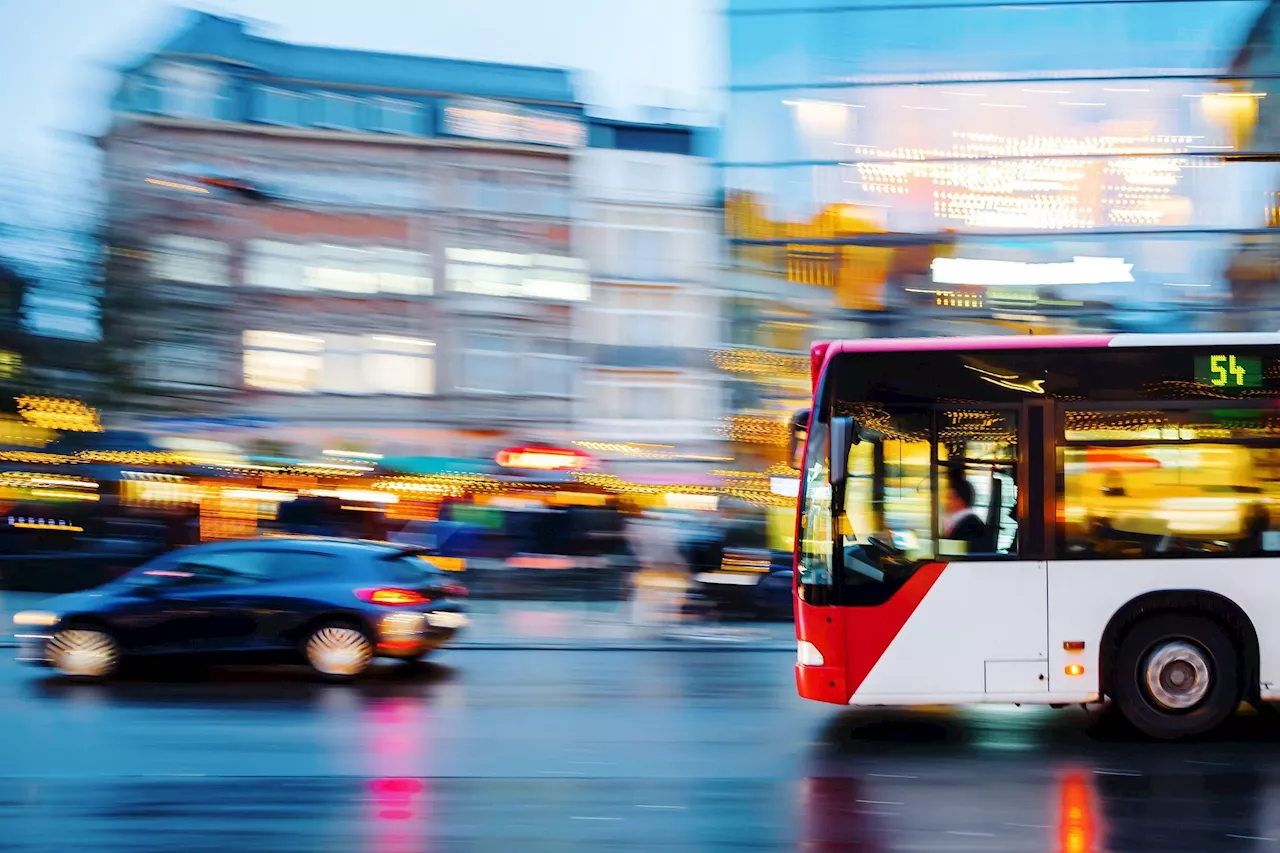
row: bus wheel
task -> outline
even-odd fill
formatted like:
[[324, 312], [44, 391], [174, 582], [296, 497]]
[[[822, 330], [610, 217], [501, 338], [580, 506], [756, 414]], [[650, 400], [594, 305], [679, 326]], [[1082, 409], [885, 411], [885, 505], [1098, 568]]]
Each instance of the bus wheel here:
[[1171, 740], [1204, 734], [1216, 728], [1230, 716], [1238, 705], [1241, 692], [1237, 649], [1227, 632], [1215, 622], [1205, 617], [1182, 613], [1158, 615], [1144, 620], [1133, 627], [1122, 641], [1117, 656], [1114, 683], [1115, 700], [1127, 720], [1146, 735], [1158, 739]]

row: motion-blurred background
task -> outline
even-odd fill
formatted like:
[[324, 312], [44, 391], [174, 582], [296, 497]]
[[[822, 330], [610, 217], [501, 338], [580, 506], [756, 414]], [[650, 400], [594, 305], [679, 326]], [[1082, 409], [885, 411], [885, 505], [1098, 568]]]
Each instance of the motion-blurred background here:
[[140, 2], [7, 7], [0, 43], [1, 103], [13, 127], [0, 149], [0, 369], [1, 551], [49, 558], [6, 563], [5, 585], [47, 590], [87, 585], [86, 564], [108, 575], [163, 547], [278, 530], [416, 538], [465, 563], [531, 570], [524, 594], [543, 595], [556, 577], [580, 596], [636, 554], [624, 530], [641, 511], [659, 512], [693, 569], [767, 573], [791, 547], [796, 479], [785, 463], [788, 416], [809, 397], [808, 343], [825, 337], [1086, 332], [1274, 331], [1279, 328], [1278, 11], [1262, 0], [1065, 0], [1061, 2], [765, 0], [623, 4], [473, 2], [434, 12], [434, 4], [276, 2], [211, 13]]

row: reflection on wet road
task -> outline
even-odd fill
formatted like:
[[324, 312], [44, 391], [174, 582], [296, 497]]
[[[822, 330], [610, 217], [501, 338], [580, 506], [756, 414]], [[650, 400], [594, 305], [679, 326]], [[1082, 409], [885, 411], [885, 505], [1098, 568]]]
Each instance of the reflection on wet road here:
[[795, 699], [788, 654], [735, 651], [706, 653], [465, 651], [445, 654], [434, 667], [390, 671], [357, 688], [316, 684], [290, 672], [216, 671], [206, 680], [70, 685], [0, 662], [0, 850], [210, 850], [263, 851], [618, 850], [1063, 851], [1280, 851], [1280, 722], [1244, 715], [1213, 741], [1175, 745], [1139, 743], [1109, 714], [995, 707], [960, 711], [844, 711]]

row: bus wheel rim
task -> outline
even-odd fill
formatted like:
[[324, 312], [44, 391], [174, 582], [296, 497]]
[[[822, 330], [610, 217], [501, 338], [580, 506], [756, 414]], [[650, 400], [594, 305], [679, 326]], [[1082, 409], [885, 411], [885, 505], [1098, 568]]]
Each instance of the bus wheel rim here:
[[1162, 707], [1170, 710], [1181, 711], [1189, 710], [1205, 699], [1212, 685], [1212, 677], [1208, 660], [1203, 650], [1185, 641], [1176, 641], [1163, 644], [1153, 649], [1147, 657], [1144, 675], [1146, 686], [1153, 700]]
[[325, 675], [348, 676], [359, 674], [366, 668], [372, 657], [372, 646], [362, 632], [354, 628], [334, 626], [321, 629], [311, 636], [307, 644], [307, 657], [314, 668]]

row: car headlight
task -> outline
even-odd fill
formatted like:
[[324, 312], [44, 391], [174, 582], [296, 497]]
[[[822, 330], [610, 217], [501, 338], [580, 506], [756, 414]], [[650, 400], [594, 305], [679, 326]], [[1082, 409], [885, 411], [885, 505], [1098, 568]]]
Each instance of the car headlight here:
[[44, 611], [33, 610], [17, 612], [13, 617], [13, 621], [15, 625], [24, 626], [35, 626], [48, 627], [57, 624], [60, 620], [60, 616], [54, 612]]

